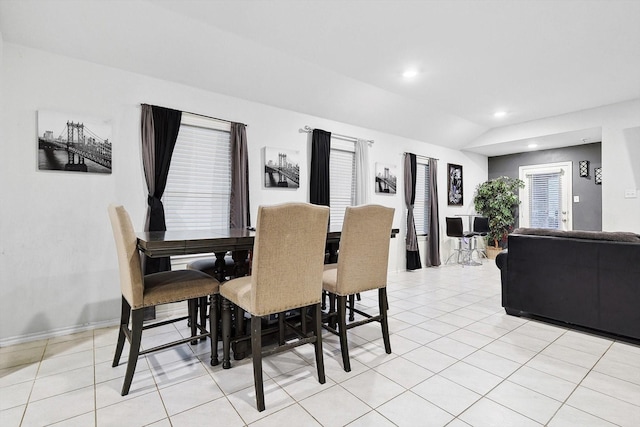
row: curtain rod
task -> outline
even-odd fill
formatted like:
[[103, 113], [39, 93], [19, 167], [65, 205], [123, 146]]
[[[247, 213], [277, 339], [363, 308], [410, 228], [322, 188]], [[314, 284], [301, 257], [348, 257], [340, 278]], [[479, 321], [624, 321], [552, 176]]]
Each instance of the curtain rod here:
[[[238, 123], [242, 124], [246, 127], [250, 126], [249, 125], [244, 123], [236, 122], [229, 120], [215, 117], [209, 116], [203, 114], [190, 112], [189, 111], [179, 110], [181, 112], [201, 117], [220, 121], [230, 123]], [[140, 104], [143, 105], [151, 105], [149, 104]], [[166, 108], [168, 107], [163, 107]]]
[[[439, 159], [426, 156], [419, 155], [415, 155], [417, 158], [426, 159], [428, 160], [431, 159], [438, 161], [439, 161]], [[409, 153], [405, 152], [403, 153], [404, 155], [409, 154], [415, 154], [413, 153]]]
[[[356, 142], [359, 138], [343, 135], [335, 133], [331, 133], [331, 137], [335, 137], [336, 138], [353, 142]], [[305, 125], [303, 129], [300, 129], [301, 132], [311, 133], [314, 129], [307, 125]], [[370, 144], [374, 144], [374, 140], [364, 140]]]

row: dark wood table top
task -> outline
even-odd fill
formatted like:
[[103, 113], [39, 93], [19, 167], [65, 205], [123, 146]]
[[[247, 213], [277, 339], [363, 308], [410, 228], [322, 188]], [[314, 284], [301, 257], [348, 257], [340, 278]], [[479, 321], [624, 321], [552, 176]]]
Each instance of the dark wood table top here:
[[[142, 232], [136, 234], [138, 247], [144, 254], [152, 258], [176, 255], [185, 255], [202, 253], [221, 252], [252, 249], [255, 236], [255, 230], [228, 228], [226, 229], [192, 230], [153, 232]], [[339, 242], [341, 232], [329, 230], [327, 234], [327, 243]], [[391, 237], [395, 237], [399, 230], [393, 228]]]

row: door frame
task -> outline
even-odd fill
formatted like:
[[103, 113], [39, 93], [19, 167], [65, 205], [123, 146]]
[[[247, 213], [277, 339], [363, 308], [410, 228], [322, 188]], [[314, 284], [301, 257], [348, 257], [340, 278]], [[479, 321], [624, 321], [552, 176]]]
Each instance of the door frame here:
[[559, 162], [531, 165], [519, 166], [519, 178], [525, 183], [525, 187], [519, 190], [519, 195], [521, 202], [519, 213], [519, 223], [521, 227], [529, 227], [529, 194], [528, 175], [534, 174], [551, 173], [560, 171], [562, 175], [561, 183], [562, 187], [561, 214], [562, 214], [561, 225], [561, 230], [572, 230], [573, 217], [572, 200], [572, 161]]

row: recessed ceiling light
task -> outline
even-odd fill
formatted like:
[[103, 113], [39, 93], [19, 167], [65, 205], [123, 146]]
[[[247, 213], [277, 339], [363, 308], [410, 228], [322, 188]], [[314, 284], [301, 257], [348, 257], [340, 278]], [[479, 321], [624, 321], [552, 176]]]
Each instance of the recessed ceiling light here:
[[535, 148], [539, 145], [535, 143], [530, 143], [529, 145], [528, 143], [528, 148]]
[[498, 118], [502, 118], [506, 116], [506, 111], [498, 111], [494, 113], [494, 117]]
[[409, 79], [413, 78], [417, 76], [418, 72], [416, 69], [408, 69], [404, 71], [402, 75], [405, 79]]

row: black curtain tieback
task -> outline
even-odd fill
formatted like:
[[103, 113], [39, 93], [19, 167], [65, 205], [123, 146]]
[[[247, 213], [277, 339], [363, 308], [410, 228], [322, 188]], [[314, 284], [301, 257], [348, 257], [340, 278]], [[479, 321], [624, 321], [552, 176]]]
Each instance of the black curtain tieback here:
[[147, 201], [149, 206], [153, 206], [159, 202], [160, 200], [160, 198], [155, 196], [149, 195], [147, 199]]

